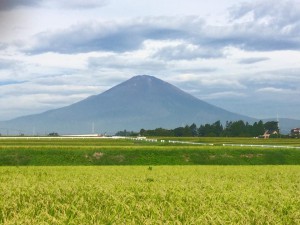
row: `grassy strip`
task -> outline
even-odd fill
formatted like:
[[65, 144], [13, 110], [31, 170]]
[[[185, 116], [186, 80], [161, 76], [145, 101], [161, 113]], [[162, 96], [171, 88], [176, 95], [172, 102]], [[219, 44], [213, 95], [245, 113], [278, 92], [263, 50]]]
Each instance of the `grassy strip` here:
[[[26, 137], [22, 138], [18, 138], [10, 139], [0, 138], [0, 146], [47, 146], [51, 145], [64, 146], [132, 146], [139, 145], [154, 146], [152, 145], [159, 146], [165, 145], [169, 142], [167, 140], [184, 141], [203, 143], [210, 143], [215, 145], [230, 144], [242, 144], [265, 145], [279, 145], [300, 146], [300, 141], [297, 139], [280, 138], [276, 139], [263, 139], [247, 138], [225, 137], [153, 137], [153, 139], [157, 139], [159, 141], [157, 143], [141, 141], [135, 141], [127, 139], [110, 139], [98, 138], [76, 139], [57, 138], [41, 139], [28, 139]], [[165, 140], [165, 142], [161, 144], [160, 140]]]
[[179, 137], [181, 138], [175, 137], [170, 137], [164, 138], [162, 137], [157, 139], [173, 140], [177, 140], [194, 142], [207, 143], [211, 143], [215, 145], [230, 144], [243, 144], [264, 145], [285, 145], [296, 146], [300, 146], [300, 142], [298, 139], [286, 138], [279, 138], [261, 139], [253, 138], [233, 137]]
[[300, 151], [295, 149], [273, 149], [251, 148], [227, 147], [213, 147], [203, 146], [199, 147], [175, 146], [135, 146], [130, 147], [118, 146], [104, 146], [96, 148], [85, 148], [75, 147], [71, 148], [55, 147], [47, 147], [42, 148], [22, 147], [16, 148], [3, 147], [0, 151], [0, 166], [27, 166], [31, 165], [36, 166], [62, 166], [97, 165], [300, 165]]

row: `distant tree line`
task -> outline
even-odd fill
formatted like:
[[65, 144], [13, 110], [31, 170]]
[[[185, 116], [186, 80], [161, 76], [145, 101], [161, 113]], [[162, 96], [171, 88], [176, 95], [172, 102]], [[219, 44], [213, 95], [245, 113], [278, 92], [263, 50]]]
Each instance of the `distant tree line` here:
[[49, 133], [48, 136], [55, 137], [59, 136], [60, 135], [56, 132], [51, 132], [53, 133]]
[[[153, 130], [149, 130], [141, 129], [139, 134], [142, 136], [152, 136], [185, 137], [192, 137], [190, 136], [199, 137], [255, 137], [259, 136], [263, 134], [267, 131], [271, 134], [275, 131], [279, 132], [278, 122], [274, 121], [271, 121], [264, 123], [261, 120], [252, 124], [252, 125], [247, 122], [241, 120], [233, 122], [231, 121], [226, 123], [224, 127], [221, 122], [217, 121], [211, 124], [200, 125], [199, 127], [194, 123], [191, 125], [187, 125], [183, 127], [178, 127], [174, 129], [157, 128]], [[125, 136], [129, 136], [134, 134], [134, 132], [129, 133], [124, 133], [128, 135], [122, 135]]]
[[129, 137], [133, 136], [137, 136], [140, 134], [137, 132], [131, 131], [127, 131], [126, 129], [122, 131], [119, 131], [114, 135], [119, 136]]

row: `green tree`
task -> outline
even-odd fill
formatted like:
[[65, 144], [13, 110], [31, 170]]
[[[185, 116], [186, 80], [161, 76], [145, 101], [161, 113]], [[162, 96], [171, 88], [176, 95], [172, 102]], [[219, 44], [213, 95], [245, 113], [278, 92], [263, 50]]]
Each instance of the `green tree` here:
[[279, 132], [278, 123], [277, 121], [269, 121], [265, 123], [264, 126], [265, 130], [267, 130], [270, 132], [268, 133], [273, 133], [275, 131]]
[[180, 127], [176, 128], [172, 131], [174, 131], [174, 136], [179, 137], [183, 137], [185, 133], [184, 128], [183, 127]]
[[190, 131], [193, 137], [194, 136], [195, 138], [195, 136], [199, 136], [198, 135], [197, 127], [195, 123], [194, 123], [189, 127], [190, 129]]
[[146, 134], [146, 130], [145, 129], [141, 129], [139, 133], [141, 136], [145, 136]]
[[226, 128], [225, 132], [226, 136], [241, 137], [245, 136], [249, 136], [248, 132], [247, 134], [246, 124], [242, 120], [238, 120], [240, 121], [230, 122], [226, 123]]
[[213, 131], [216, 137], [217, 135], [218, 137], [221, 136], [221, 135], [223, 131], [223, 127], [219, 119], [218, 121], [217, 121], [212, 125], [213, 127]]
[[256, 137], [263, 134], [265, 131], [264, 125], [262, 121], [260, 120], [258, 123], [256, 122], [253, 124], [250, 132], [251, 136]]

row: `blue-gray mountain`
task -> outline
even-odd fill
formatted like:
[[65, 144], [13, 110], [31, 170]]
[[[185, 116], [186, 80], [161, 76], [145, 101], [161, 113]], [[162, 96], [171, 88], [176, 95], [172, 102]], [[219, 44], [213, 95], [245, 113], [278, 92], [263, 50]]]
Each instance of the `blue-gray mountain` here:
[[98, 95], [92, 96], [66, 107], [52, 110], [39, 114], [21, 117], [8, 121], [0, 123], [0, 127], [7, 127], [10, 133], [41, 134], [46, 134], [52, 132], [56, 132], [60, 134], [77, 134], [90, 133], [94, 130], [98, 133], [113, 133], [120, 130], [129, 130], [138, 131], [142, 128], [147, 129], [152, 129], [160, 127], [167, 128], [173, 128], [184, 125], [195, 123], [198, 125], [208, 123], [212, 123], [218, 120], [223, 122], [241, 120], [253, 122], [258, 120], [249, 117], [230, 112], [207, 103], [185, 92], [170, 84], [152, 76], [142, 75], [132, 78]]

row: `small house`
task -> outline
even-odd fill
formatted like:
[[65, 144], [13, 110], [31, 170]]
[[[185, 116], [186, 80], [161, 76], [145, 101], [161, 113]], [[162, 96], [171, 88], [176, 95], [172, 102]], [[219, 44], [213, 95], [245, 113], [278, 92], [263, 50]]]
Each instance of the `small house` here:
[[300, 137], [300, 128], [295, 128], [291, 129], [291, 135], [292, 137], [296, 137], [296, 138]]

